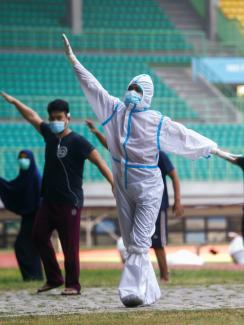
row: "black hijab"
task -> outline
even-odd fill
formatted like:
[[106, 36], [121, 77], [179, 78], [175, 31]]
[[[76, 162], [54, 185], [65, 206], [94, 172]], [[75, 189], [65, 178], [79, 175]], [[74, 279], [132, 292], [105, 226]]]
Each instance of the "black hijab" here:
[[6, 209], [7, 209], [19, 215], [25, 215], [30, 214], [36, 211], [39, 205], [40, 198], [41, 184], [41, 177], [38, 171], [35, 161], [33, 153], [29, 150], [23, 150], [19, 152], [18, 158], [23, 152], [26, 156], [26, 158], [30, 159], [30, 165], [28, 169], [26, 170], [19, 169], [19, 175], [15, 179], [11, 181], [7, 181], [0, 177], [0, 197]]

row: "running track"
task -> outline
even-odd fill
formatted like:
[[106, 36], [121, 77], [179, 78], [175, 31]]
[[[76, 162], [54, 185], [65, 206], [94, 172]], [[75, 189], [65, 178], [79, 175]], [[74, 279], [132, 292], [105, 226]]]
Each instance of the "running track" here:
[[[216, 245], [214, 246], [205, 246], [201, 248], [200, 252], [200, 256], [205, 260], [205, 264], [201, 266], [185, 265], [170, 265], [169, 267], [172, 269], [211, 269], [240, 270], [244, 270], [244, 266], [236, 265], [232, 263], [228, 254], [228, 247], [225, 245]], [[122, 267], [119, 255], [116, 249], [112, 248], [108, 249], [90, 249], [80, 250], [80, 261], [82, 269], [121, 269]], [[0, 268], [18, 268], [14, 252], [10, 251], [0, 251]], [[173, 247], [167, 246], [167, 254], [173, 253], [181, 249], [185, 249], [195, 253], [197, 248], [193, 246], [188, 246], [182, 247], [178, 246]], [[57, 253], [57, 257], [60, 263], [63, 264], [63, 257], [62, 253]], [[153, 251], [150, 251], [151, 258], [154, 264], [156, 261]], [[208, 251], [213, 248], [218, 252], [215, 256]]]

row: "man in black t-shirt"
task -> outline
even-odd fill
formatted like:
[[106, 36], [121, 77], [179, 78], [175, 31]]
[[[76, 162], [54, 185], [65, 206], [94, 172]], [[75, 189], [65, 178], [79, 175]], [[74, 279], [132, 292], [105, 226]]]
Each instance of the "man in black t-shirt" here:
[[97, 166], [113, 187], [113, 178], [111, 173], [105, 162], [101, 158], [96, 149], [83, 137], [67, 128], [70, 119], [68, 102], [58, 99], [48, 104], [49, 123], [45, 123], [36, 112], [15, 98], [5, 93], [2, 93], [3, 98], [9, 103], [14, 105], [26, 120], [32, 124], [43, 137], [46, 144], [44, 173], [43, 177], [42, 190], [43, 201], [37, 214], [33, 234], [34, 239], [42, 260], [47, 278], [47, 282], [38, 290], [38, 293], [50, 290], [63, 284], [64, 280], [56, 258], [54, 250], [50, 240], [51, 234], [55, 228], [58, 232], [64, 255], [65, 279], [65, 289], [62, 294], [67, 295], [80, 294], [79, 273], [79, 253], [80, 219], [81, 209], [83, 205], [82, 177], [83, 173], [84, 161], [88, 159]]

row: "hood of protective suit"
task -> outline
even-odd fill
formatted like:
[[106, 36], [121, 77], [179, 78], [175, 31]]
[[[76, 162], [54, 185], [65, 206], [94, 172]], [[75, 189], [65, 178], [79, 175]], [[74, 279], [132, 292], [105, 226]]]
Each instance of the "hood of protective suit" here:
[[128, 86], [128, 87], [132, 84], [137, 84], [142, 88], [143, 94], [141, 101], [136, 106], [137, 109], [140, 109], [149, 108], [151, 104], [152, 99], [154, 92], [154, 88], [152, 80], [150, 76], [146, 74], [140, 74], [142, 75], [135, 76], [130, 82]]

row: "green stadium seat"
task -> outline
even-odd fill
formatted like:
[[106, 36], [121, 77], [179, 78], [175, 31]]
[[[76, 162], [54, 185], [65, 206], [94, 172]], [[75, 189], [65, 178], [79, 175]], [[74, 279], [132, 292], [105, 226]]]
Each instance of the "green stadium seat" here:
[[[18, 1], [14, 0], [0, 1], [0, 30], [1, 34], [0, 43], [0, 47], [6, 48], [33, 48], [37, 49], [54, 48], [61, 49], [63, 45], [60, 39], [60, 34], [66, 31], [71, 41], [74, 49], [80, 49], [95, 50], [99, 49], [106, 50], [118, 50], [122, 51], [126, 50], [162, 51], [191, 49], [190, 46], [181, 32], [177, 30], [164, 11], [163, 12], [157, 2], [152, 0], [146, 0], [140, 3], [140, 6], [132, 6], [130, 0], [124, 0], [112, 5], [108, 4], [107, 0], [102, 0], [97, 4], [90, 0], [83, 0], [83, 35], [71, 35], [67, 22], [67, 0], [58, 0], [58, 2], [37, 0], [33, 1], [24, 0]], [[133, 34], [130, 32], [133, 28]]]
[[[36, 110], [45, 119], [47, 103], [56, 97], [66, 98], [71, 104], [72, 117], [77, 119], [91, 118], [95, 119], [95, 115], [90, 108], [70, 67], [64, 55], [58, 54], [6, 54], [0, 54], [0, 73], [2, 77], [0, 81], [0, 88], [12, 94], [17, 96]], [[163, 83], [155, 73], [153, 68], [149, 65], [152, 61], [155, 63], [164, 64], [169, 61], [173, 62], [173, 58], [158, 56], [153, 56], [143, 57], [123, 55], [124, 56], [94, 56], [78, 56], [85, 66], [92, 71], [107, 90], [112, 94], [121, 98], [131, 78], [138, 74], [147, 73], [151, 75], [154, 81], [155, 93], [153, 104], [153, 108], [159, 110], [164, 114], [170, 115], [173, 119], [190, 120], [198, 120], [198, 115], [185, 102], [180, 99], [174, 91]], [[8, 107], [7, 103], [3, 103], [0, 107], [0, 118], [19, 118], [19, 113]]]

